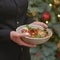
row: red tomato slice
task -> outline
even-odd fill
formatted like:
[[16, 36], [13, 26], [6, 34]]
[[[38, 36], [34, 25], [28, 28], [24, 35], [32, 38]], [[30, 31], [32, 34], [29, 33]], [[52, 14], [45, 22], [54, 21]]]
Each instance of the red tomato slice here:
[[24, 33], [28, 31], [26, 29], [22, 29], [21, 32]]

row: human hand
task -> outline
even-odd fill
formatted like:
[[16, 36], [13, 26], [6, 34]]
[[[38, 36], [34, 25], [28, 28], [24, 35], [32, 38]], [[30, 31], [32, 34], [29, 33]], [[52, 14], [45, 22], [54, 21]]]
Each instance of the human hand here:
[[26, 34], [22, 33], [24, 34], [20, 34], [14, 31], [12, 31], [11, 30], [10, 35], [11, 40], [19, 45], [30, 47], [35, 47], [37, 46], [33, 44], [29, 44], [23, 41], [21, 38], [22, 37], [26, 36]]
[[45, 23], [37, 21], [32, 23], [29, 25], [33, 24], [43, 26], [44, 28], [48, 28], [48, 27]]

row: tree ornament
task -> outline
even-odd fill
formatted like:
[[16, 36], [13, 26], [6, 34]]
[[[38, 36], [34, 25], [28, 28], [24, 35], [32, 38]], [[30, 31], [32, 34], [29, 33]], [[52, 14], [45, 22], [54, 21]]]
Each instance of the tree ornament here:
[[50, 16], [51, 15], [47, 12], [44, 12], [42, 15], [42, 19], [45, 20], [49, 20]]
[[54, 4], [57, 5], [59, 5], [60, 4], [60, 0], [54, 0]]
[[60, 58], [60, 51], [57, 55], [58, 58]]
[[60, 14], [56, 15], [60, 18]]
[[50, 22], [46, 21], [46, 25], [47, 24]]
[[50, 2], [49, 6], [52, 7], [52, 4]]

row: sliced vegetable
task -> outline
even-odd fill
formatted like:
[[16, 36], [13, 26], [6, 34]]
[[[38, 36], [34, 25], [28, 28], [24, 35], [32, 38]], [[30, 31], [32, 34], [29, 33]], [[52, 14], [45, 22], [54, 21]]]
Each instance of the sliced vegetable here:
[[26, 33], [26, 32], [30, 34], [30, 37], [35, 38], [43, 38], [47, 36], [47, 31], [46, 30], [42, 30], [39, 28], [33, 28], [28, 25], [26, 25], [26, 28], [28, 29], [22, 29], [21, 31], [22, 33]]

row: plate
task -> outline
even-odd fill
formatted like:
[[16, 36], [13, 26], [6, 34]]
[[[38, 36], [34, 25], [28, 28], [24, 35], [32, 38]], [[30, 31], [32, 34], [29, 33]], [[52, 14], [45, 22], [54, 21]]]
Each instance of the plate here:
[[[34, 38], [26, 36], [22, 38], [22, 40], [28, 43], [35, 44], [41, 44], [46, 42], [51, 38], [52, 34], [53, 34], [51, 29], [47, 28], [46, 30], [48, 33], [48, 35], [46, 37], [42, 38]], [[17, 26], [16, 32], [20, 33], [21, 34], [22, 34], [21, 30], [23, 29], [27, 29], [26, 26], [27, 25], [23, 25], [18, 27]], [[38, 28], [42, 30], [43, 30], [45, 29], [41, 26], [39, 25], [35, 25], [33, 24], [28, 26], [35, 28]]]

